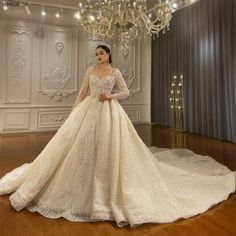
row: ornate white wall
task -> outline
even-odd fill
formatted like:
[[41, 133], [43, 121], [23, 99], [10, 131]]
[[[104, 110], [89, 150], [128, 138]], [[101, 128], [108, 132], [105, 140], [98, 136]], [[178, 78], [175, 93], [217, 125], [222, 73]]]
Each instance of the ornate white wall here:
[[[0, 129], [0, 133], [57, 130], [65, 120], [78, 93], [85, 72], [88, 65], [94, 63], [95, 47], [100, 43], [89, 40], [84, 32], [74, 26], [65, 26], [44, 24], [20, 19], [0, 19]], [[113, 65], [121, 70], [131, 93], [130, 99], [124, 100], [119, 100], [133, 122], [150, 122], [150, 89], [151, 65], [150, 44], [145, 45], [141, 45], [137, 43], [133, 43], [129, 45], [122, 45], [112, 49]]]

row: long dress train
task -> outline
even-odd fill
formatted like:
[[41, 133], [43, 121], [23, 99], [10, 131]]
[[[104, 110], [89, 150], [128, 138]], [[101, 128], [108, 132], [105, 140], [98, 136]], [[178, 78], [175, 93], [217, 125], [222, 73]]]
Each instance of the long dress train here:
[[[63, 217], [71, 221], [94, 221], [109, 220], [116, 221], [117, 225], [121, 227], [129, 224], [132, 228], [144, 223], [157, 223], [172, 222], [181, 218], [187, 218], [202, 213], [214, 205], [228, 198], [229, 194], [235, 192], [235, 173], [216, 161], [212, 157], [198, 155], [187, 149], [163, 149], [155, 147], [147, 147], [140, 138], [127, 115], [117, 100], [129, 97], [129, 91], [119, 70], [114, 68], [112, 74], [102, 78], [97, 77], [93, 72], [93, 67], [89, 67], [86, 73], [77, 99], [71, 113], [63, 124], [43, 150], [33, 162], [24, 164], [8, 173], [0, 179], [0, 195], [12, 193], [9, 198], [12, 205], [17, 211], [26, 208], [32, 212], [36, 211], [49, 218], [56, 218]], [[119, 87], [120, 91], [111, 95], [113, 99], [109, 101], [100, 102], [98, 96], [103, 92], [110, 94], [115, 84]]]

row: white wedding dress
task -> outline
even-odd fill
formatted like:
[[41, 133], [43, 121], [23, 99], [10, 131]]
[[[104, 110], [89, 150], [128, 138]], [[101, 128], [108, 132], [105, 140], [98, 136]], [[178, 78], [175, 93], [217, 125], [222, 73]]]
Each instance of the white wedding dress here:
[[[100, 78], [93, 73], [93, 67], [89, 67], [85, 75], [81, 89], [72, 111], [64, 123], [43, 150], [33, 162], [24, 164], [8, 173], [0, 179], [0, 195], [12, 193], [9, 198], [12, 205], [18, 212], [25, 207], [32, 212], [37, 211], [46, 217], [53, 218], [63, 217], [71, 221], [98, 221], [107, 220], [116, 221], [117, 225], [121, 227], [129, 224], [132, 228], [144, 223], [159, 223], [172, 222], [181, 218], [187, 218], [202, 213], [214, 205], [228, 198], [229, 194], [235, 192], [235, 173], [210, 157], [198, 155], [187, 149], [162, 149], [155, 147], [147, 147], [137, 133], [126, 113], [117, 100], [129, 97], [129, 91], [119, 70], [114, 68], [111, 75]], [[99, 96], [102, 92], [111, 93], [115, 83], [120, 90], [116, 93], [112, 93], [112, 100], [100, 102]]]

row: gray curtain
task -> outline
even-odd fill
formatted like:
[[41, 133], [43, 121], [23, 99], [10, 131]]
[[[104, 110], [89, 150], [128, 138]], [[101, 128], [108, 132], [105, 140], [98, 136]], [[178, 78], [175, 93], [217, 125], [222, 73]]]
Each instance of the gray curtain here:
[[152, 122], [167, 126], [169, 126], [169, 106], [170, 78], [175, 75], [184, 75], [184, 127], [186, 131], [197, 133], [217, 138], [236, 142], [236, 0], [200, 0], [200, 1], [175, 13], [172, 19], [170, 30], [165, 34], [160, 34], [159, 38], [152, 41], [152, 65], [151, 116]]

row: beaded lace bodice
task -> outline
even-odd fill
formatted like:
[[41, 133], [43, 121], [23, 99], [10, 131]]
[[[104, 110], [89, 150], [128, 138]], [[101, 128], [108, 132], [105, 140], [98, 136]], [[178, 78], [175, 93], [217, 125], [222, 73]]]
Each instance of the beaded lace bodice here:
[[[114, 99], [126, 99], [129, 95], [129, 90], [119, 69], [115, 68], [113, 68], [113, 70], [111, 74], [100, 78], [95, 74], [93, 70], [94, 66], [90, 66], [87, 70], [83, 79], [83, 83], [82, 84], [77, 98], [75, 102], [73, 107], [74, 107], [79, 103], [87, 96], [89, 95], [89, 90], [90, 92], [90, 96], [98, 96], [103, 93], [111, 94], [111, 98]], [[111, 93], [113, 88], [116, 84], [120, 91], [116, 93]]]

